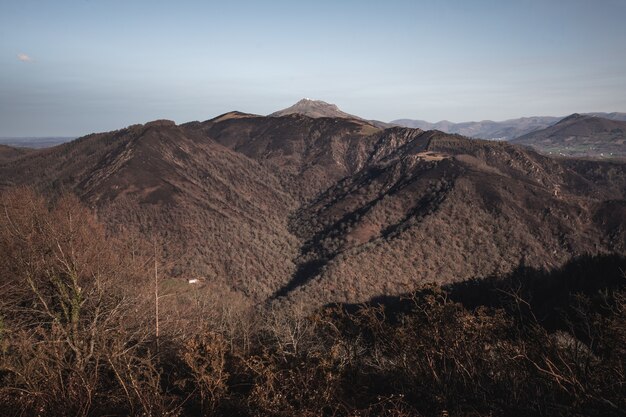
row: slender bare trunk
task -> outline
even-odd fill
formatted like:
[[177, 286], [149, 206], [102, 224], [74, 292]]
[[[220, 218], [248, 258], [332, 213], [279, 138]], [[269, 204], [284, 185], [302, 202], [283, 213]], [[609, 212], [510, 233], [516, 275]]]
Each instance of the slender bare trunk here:
[[156, 347], [157, 355], [159, 352], [159, 298], [158, 287], [159, 289], [158, 282], [158, 269], [157, 248], [156, 239], [154, 242], [154, 285], [155, 307], [155, 335]]

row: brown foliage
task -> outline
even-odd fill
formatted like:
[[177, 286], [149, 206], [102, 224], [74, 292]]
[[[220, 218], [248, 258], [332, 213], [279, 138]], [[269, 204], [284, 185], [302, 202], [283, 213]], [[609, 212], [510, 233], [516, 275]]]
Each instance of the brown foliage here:
[[[620, 262], [599, 259], [583, 278], [565, 268], [556, 279], [486, 280], [481, 292], [496, 297], [495, 301], [470, 303], [452, 292], [464, 290], [473, 297], [472, 286], [446, 290], [433, 285], [404, 298], [356, 306], [342, 305], [313, 310], [301, 306], [276, 303], [266, 308], [246, 309], [236, 297], [216, 296], [210, 302], [185, 291], [164, 299], [164, 314], [172, 316], [155, 344], [153, 290], [149, 265], [135, 240], [107, 237], [102, 226], [72, 197], [63, 197], [51, 205], [29, 190], [19, 189], [2, 195], [0, 226], [0, 318], [0, 412], [5, 415], [132, 415], [357, 416], [389, 415], [510, 416], [619, 416], [626, 405], [623, 393], [626, 383], [626, 341], [624, 281], [617, 280], [609, 287], [603, 273], [618, 274]], [[551, 303], [541, 302], [556, 291]]]
[[1, 368], [5, 375], [5, 387], [0, 394], [9, 398], [17, 394], [23, 411], [53, 414], [61, 411], [77, 415], [88, 415], [98, 397], [106, 394], [100, 389], [110, 370], [116, 371], [116, 364], [131, 372], [130, 359], [149, 336], [141, 315], [136, 315], [145, 301], [135, 289], [141, 286], [142, 281], [138, 266], [130, 255], [117, 249], [115, 241], [106, 238], [103, 228], [74, 196], [64, 196], [51, 206], [29, 189], [15, 189], [2, 195], [0, 226], [0, 284], [4, 290], [1, 307], [4, 327]]

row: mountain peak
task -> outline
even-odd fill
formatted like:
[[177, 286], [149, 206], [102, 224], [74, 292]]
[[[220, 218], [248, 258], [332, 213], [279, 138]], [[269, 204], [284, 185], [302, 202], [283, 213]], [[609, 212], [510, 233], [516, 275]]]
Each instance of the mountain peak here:
[[287, 108], [280, 110], [269, 115], [271, 117], [278, 117], [293, 114], [299, 114], [314, 118], [328, 117], [337, 118], [345, 118], [361, 120], [361, 118], [344, 112], [339, 109], [337, 105], [320, 100], [316, 100], [308, 98], [303, 98], [293, 105]]
[[379, 129], [385, 129], [393, 126], [393, 124], [386, 123], [375, 120], [367, 120], [362, 118], [342, 111], [337, 105], [325, 102], [325, 101], [307, 98], [303, 98], [293, 105], [289, 107], [270, 114], [269, 117], [280, 117], [295, 114], [303, 115], [312, 118], [332, 118], [351, 119], [366, 123]]
[[144, 127], [175, 127], [176, 125], [175, 121], [164, 119], [160, 119], [156, 120], [145, 123]]
[[300, 100], [293, 106], [291, 107], [298, 106], [308, 106], [306, 107], [315, 106], [324, 107], [339, 110], [338, 106], [334, 104], [319, 100], [308, 98], [304, 98]]
[[572, 121], [589, 117], [590, 116], [584, 115], [582, 115], [578, 113], [574, 113], [564, 118], [557, 123], [557, 124], [561, 124], [563, 123]]

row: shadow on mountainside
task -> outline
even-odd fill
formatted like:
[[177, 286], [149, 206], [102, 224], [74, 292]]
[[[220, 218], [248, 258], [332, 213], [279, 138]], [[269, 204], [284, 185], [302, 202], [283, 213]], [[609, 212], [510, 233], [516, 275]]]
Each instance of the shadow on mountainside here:
[[[535, 321], [548, 331], [571, 330], [572, 324], [569, 320], [576, 315], [577, 299], [586, 299], [596, 311], [602, 312], [612, 307], [605, 303], [609, 293], [626, 288], [626, 257], [619, 255], [584, 255], [573, 259], [560, 268], [552, 270], [537, 269], [521, 265], [506, 276], [492, 276], [474, 279], [452, 284], [442, 287], [449, 299], [462, 305], [470, 311], [483, 307], [501, 309], [523, 320]], [[400, 296], [384, 296], [373, 298], [368, 304], [384, 307], [386, 317], [390, 320], [415, 308], [415, 300], [432, 289], [420, 289], [413, 294]], [[347, 311], [355, 312], [362, 308], [363, 304], [344, 304]]]
[[274, 293], [271, 299], [274, 299], [286, 296], [293, 290], [309, 281], [313, 277], [317, 275], [328, 262], [327, 260], [316, 259], [300, 265], [289, 282]]

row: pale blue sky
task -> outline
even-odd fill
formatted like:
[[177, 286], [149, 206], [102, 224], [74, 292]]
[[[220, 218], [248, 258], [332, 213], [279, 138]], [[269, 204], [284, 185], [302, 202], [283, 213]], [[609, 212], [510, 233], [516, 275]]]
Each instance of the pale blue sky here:
[[207, 119], [231, 110], [265, 114], [290, 105], [305, 96], [335, 103], [347, 112], [374, 119], [418, 118], [433, 121], [499, 120], [530, 115], [558, 115], [592, 111], [626, 111], [626, 0], [408, 1], [241, 1], [237, 2], [134, 0], [0, 0], [0, 136], [39, 136], [76, 135], [109, 130], [164, 117], [179, 122]]

